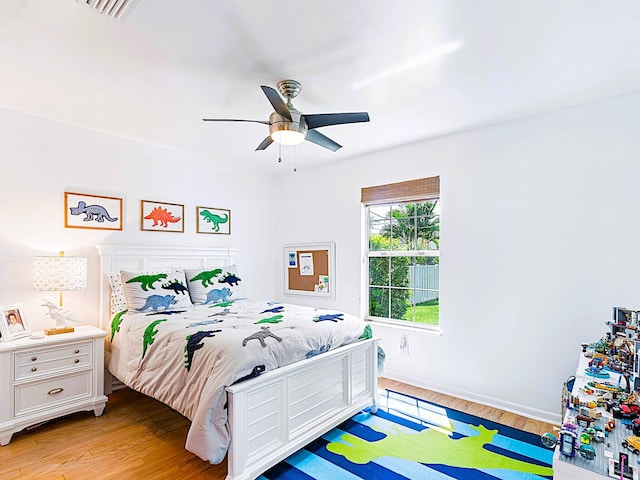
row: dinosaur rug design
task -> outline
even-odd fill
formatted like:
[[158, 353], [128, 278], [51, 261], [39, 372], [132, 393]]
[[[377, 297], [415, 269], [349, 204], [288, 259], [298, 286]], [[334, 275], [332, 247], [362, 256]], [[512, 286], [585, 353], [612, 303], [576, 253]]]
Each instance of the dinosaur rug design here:
[[394, 479], [529, 480], [551, 479], [554, 473], [551, 467], [553, 451], [543, 447], [538, 436], [411, 397], [405, 397], [411, 400], [407, 403], [418, 415], [413, 419], [414, 412], [407, 413], [381, 407], [375, 415], [367, 411], [361, 412], [262, 475], [258, 480], [337, 479]]

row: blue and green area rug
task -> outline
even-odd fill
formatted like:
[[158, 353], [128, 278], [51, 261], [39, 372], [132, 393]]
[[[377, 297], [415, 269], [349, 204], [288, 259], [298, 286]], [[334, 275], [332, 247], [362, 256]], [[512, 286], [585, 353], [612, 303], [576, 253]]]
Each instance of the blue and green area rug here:
[[382, 405], [375, 414], [365, 411], [356, 415], [263, 474], [258, 480], [340, 480], [344, 479], [389, 480], [459, 479], [464, 480], [536, 480], [553, 478], [552, 463], [553, 450], [546, 449], [541, 443], [539, 436], [395, 392], [386, 391], [382, 400]]

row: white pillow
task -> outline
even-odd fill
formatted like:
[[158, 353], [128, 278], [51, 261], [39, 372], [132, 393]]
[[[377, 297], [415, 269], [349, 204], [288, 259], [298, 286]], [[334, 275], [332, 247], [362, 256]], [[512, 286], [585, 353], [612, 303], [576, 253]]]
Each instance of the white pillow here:
[[192, 306], [188, 290], [184, 270], [177, 271], [167, 271], [150, 273], [121, 271], [120, 273], [129, 311], [147, 312], [184, 309]]
[[185, 270], [189, 292], [193, 304], [214, 304], [219, 302], [237, 300], [241, 299], [246, 297], [242, 283], [242, 279], [238, 276], [236, 264], [229, 266], [213, 267], [205, 269], [189, 269]]

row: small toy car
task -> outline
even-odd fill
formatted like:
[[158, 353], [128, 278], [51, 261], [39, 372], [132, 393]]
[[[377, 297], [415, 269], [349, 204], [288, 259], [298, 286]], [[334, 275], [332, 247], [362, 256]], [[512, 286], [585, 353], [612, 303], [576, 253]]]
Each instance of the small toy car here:
[[640, 436], [628, 436], [621, 442], [623, 447], [628, 449], [632, 451], [633, 453], [638, 454], [640, 453]]

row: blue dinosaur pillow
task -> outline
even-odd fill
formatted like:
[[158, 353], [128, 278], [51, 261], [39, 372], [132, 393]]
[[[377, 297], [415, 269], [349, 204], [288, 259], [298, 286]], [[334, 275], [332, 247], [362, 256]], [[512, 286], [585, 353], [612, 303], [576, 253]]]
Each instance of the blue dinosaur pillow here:
[[127, 306], [130, 313], [137, 312], [159, 312], [167, 310], [181, 310], [193, 306], [190, 299], [184, 271], [143, 272], [135, 272], [121, 271], [120, 273], [127, 301]]
[[213, 267], [205, 269], [189, 269], [185, 270], [189, 292], [193, 304], [203, 304], [212, 305], [219, 302], [242, 299], [246, 297], [242, 283], [242, 279], [238, 275], [236, 265], [227, 266]]

